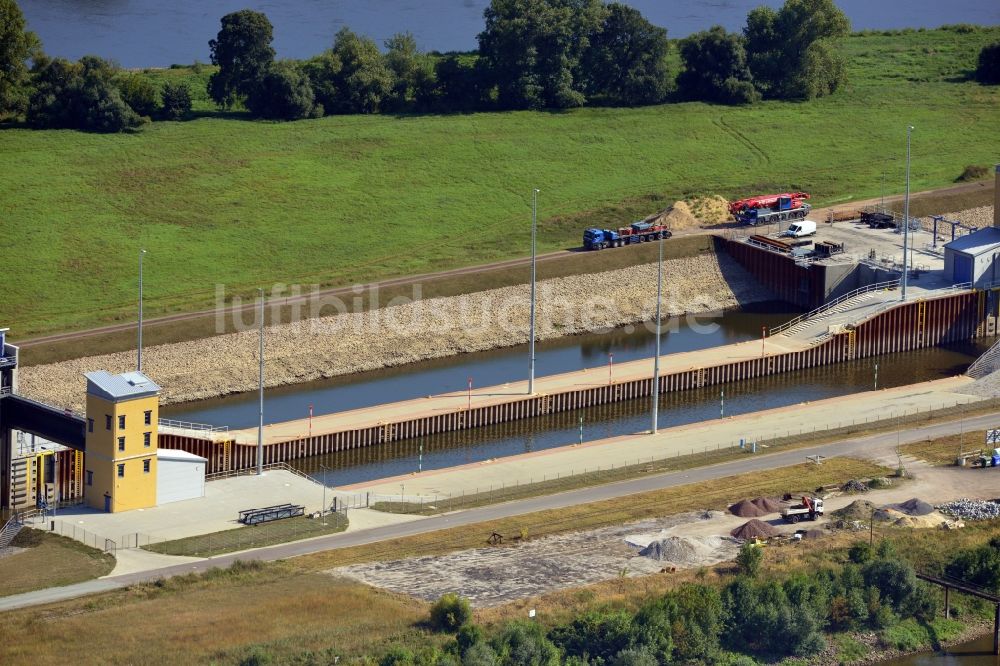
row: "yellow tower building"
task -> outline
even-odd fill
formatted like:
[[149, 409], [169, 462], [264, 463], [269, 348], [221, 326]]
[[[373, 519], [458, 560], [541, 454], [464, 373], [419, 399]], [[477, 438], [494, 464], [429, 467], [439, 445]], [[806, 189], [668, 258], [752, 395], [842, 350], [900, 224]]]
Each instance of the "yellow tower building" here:
[[85, 374], [87, 381], [85, 472], [84, 493], [87, 505], [98, 510], [117, 512], [155, 506], [157, 499], [157, 430], [160, 387], [141, 372], [131, 372], [119, 375], [98, 371]]

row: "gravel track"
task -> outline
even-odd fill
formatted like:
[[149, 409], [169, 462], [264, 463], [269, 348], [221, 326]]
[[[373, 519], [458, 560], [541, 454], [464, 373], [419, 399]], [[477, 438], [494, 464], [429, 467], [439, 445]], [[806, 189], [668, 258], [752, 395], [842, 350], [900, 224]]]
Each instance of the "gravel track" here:
[[[275, 387], [464, 353], [527, 343], [529, 288], [527, 284], [450, 297], [417, 301], [362, 313], [339, 314], [271, 326], [266, 333], [266, 386]], [[605, 272], [539, 281], [537, 325], [540, 340], [594, 331], [650, 320], [655, 312], [656, 263]], [[257, 330], [252, 323], [249, 330], [200, 340], [144, 348], [143, 369], [163, 387], [162, 404], [172, 404], [257, 389]], [[667, 315], [711, 312], [774, 298], [728, 256], [705, 255], [664, 261], [664, 309]], [[102, 369], [117, 373], [134, 368], [135, 352], [121, 352], [20, 369], [19, 388], [24, 395], [69, 409], [82, 410], [85, 391], [84, 372]]]

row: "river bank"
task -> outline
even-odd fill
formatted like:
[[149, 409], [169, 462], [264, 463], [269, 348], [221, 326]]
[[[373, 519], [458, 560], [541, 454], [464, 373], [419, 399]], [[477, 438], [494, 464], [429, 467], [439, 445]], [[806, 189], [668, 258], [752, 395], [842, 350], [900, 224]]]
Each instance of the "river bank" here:
[[[875, 632], [863, 632], [850, 635], [853, 639], [873, 650], [864, 657], [851, 663], [855, 666], [913, 666], [916, 662], [913, 658], [920, 655], [930, 657], [939, 652], [974, 642], [992, 634], [992, 622], [984, 619], [979, 619], [970, 622], [963, 627], [958, 634], [935, 645], [927, 644], [915, 650], [903, 650], [892, 648], [878, 648], [879, 640]], [[843, 656], [837, 652], [829, 655], [824, 651], [822, 660], [816, 666], [839, 666], [845, 662]]]
[[[523, 284], [452, 297], [402, 300], [381, 309], [300, 319], [267, 328], [265, 336], [266, 387], [278, 387], [465, 353], [523, 344], [529, 337], [529, 285]], [[539, 281], [536, 320], [539, 340], [543, 340], [649, 321], [655, 313], [656, 263], [602, 272]], [[255, 390], [257, 383], [257, 322], [247, 322], [243, 331], [194, 341], [148, 347], [143, 350], [143, 369], [163, 387], [161, 403], [172, 404]], [[719, 311], [774, 299], [772, 294], [727, 256], [711, 254], [664, 261], [664, 315], [671, 317]], [[135, 353], [131, 351], [82, 358], [20, 369], [20, 392], [30, 397], [78, 411], [83, 407], [85, 384], [83, 373], [99, 369], [122, 373], [135, 367]]]

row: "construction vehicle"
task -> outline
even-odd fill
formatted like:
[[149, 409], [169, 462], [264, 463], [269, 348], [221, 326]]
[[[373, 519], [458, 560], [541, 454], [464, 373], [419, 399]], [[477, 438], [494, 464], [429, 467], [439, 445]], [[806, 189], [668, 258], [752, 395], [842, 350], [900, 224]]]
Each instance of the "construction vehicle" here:
[[804, 519], [813, 520], [824, 514], [824, 507], [823, 500], [819, 498], [813, 497], [802, 496], [800, 504], [791, 506], [782, 510], [781, 515], [785, 521], [794, 524]]
[[585, 230], [583, 237], [583, 245], [585, 250], [598, 250], [625, 245], [662, 239], [671, 237], [672, 233], [665, 225], [639, 221], [633, 223], [627, 227], [620, 228], [616, 231], [607, 229], [592, 228]]
[[738, 223], [752, 226], [782, 221], [804, 219], [811, 209], [811, 205], [804, 202], [811, 197], [808, 193], [801, 192], [787, 193], [754, 196], [732, 202], [729, 206], [729, 211]]

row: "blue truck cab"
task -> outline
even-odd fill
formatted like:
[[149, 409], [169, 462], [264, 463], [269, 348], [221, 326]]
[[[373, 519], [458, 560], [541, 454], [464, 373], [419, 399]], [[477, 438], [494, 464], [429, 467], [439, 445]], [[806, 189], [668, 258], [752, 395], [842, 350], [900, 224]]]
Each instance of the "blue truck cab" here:
[[583, 245], [585, 250], [598, 250], [614, 246], [622, 242], [617, 232], [605, 229], [591, 228], [584, 231], [583, 238]]

